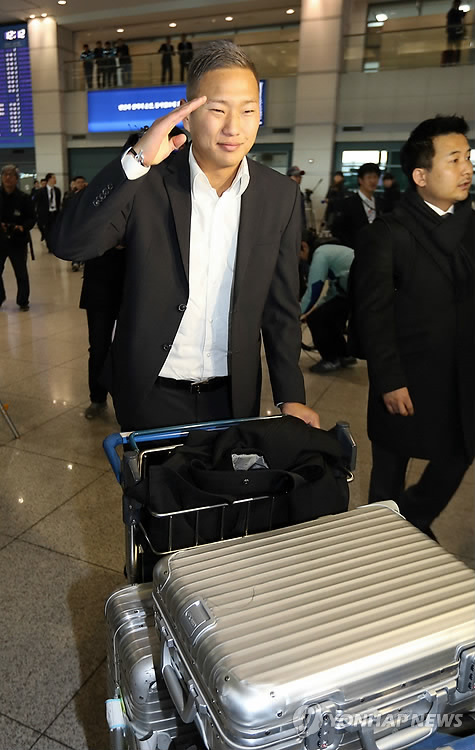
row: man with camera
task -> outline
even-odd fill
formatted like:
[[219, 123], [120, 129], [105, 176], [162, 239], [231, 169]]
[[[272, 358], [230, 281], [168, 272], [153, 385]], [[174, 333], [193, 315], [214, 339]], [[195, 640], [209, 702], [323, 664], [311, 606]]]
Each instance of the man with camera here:
[[27, 267], [27, 255], [30, 232], [36, 221], [33, 204], [29, 196], [17, 188], [18, 178], [18, 169], [12, 164], [3, 167], [1, 174], [0, 201], [0, 307], [6, 299], [6, 295], [2, 277], [6, 259], [9, 258], [14, 271], [17, 283], [17, 294], [16, 301], [21, 311], [27, 311], [29, 307], [29, 281]]

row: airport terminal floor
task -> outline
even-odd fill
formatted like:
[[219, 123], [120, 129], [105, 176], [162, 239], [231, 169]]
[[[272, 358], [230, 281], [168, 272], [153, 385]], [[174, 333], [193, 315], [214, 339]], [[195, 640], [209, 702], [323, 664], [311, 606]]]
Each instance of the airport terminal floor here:
[[[9, 264], [4, 274], [8, 298], [0, 310], [0, 397], [21, 434], [16, 441], [0, 414], [1, 485], [0, 490], [0, 555], [2, 656], [0, 670], [0, 750], [103, 750], [109, 745], [103, 707], [106, 694], [104, 600], [113, 589], [123, 584], [124, 548], [120, 490], [102, 450], [102, 438], [118, 429], [110, 404], [106, 415], [90, 421], [83, 417], [89, 402], [87, 379], [87, 331], [85, 311], [78, 309], [82, 273], [72, 273], [71, 265], [48, 254], [34, 229], [35, 261], [29, 263], [31, 284], [30, 311], [21, 313], [15, 303], [16, 286]], [[358, 444], [358, 464], [351, 492], [351, 507], [366, 501], [370, 468], [370, 448], [365, 429], [367, 382], [365, 363], [328, 375], [310, 374], [309, 367], [318, 355], [303, 352], [301, 363], [306, 382], [308, 403], [320, 413], [324, 429], [341, 419], [348, 419]], [[432, 528], [442, 545], [470, 566], [475, 567], [474, 471], [472, 466], [454, 499]], [[262, 412], [274, 411], [268, 385], [264, 387]], [[409, 480], [419, 476], [423, 462], [412, 461]]]

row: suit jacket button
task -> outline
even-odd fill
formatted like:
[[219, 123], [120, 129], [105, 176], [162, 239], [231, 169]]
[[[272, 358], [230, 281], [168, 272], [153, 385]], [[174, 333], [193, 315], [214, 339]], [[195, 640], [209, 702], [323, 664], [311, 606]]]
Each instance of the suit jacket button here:
[[107, 187], [107, 188], [110, 192], [113, 188], [113, 184], [108, 184]]
[[167, 351], [169, 351], [172, 347], [172, 345], [170, 344], [163, 344], [162, 346], [162, 350]]
[[177, 308], [179, 312], [183, 312], [186, 311], [187, 307], [187, 305], [182, 303], [183, 304], [178, 305], [178, 308]]

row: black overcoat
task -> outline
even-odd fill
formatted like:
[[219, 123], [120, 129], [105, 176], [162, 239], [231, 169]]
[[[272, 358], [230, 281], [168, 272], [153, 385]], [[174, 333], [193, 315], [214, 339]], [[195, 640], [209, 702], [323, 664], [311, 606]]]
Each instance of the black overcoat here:
[[[53, 248], [59, 258], [78, 261], [96, 257], [117, 244], [125, 245], [127, 254], [123, 299], [111, 352], [110, 384], [119, 424], [133, 424], [138, 406], [149, 394], [171, 348], [188, 300], [188, 284], [191, 212], [190, 174], [187, 148], [174, 153], [138, 180], [127, 180], [119, 157], [101, 171], [83, 192], [68, 204], [54, 229]], [[298, 298], [298, 256], [301, 232], [299, 191], [295, 183], [272, 170], [248, 159], [250, 182], [242, 196], [240, 220], [229, 324], [228, 370], [231, 380], [232, 412], [236, 419], [259, 414], [261, 374], [261, 333], [264, 344], [275, 402], [305, 402], [303, 380], [298, 364], [301, 341]]]
[[[352, 272], [354, 324], [366, 354], [370, 384], [368, 404], [368, 435], [371, 440], [399, 454], [428, 459], [464, 454], [474, 456], [475, 380], [474, 297], [465, 300], [457, 316], [455, 290], [449, 261], [400, 203], [390, 216], [378, 220], [360, 233]], [[414, 416], [389, 415], [381, 395], [403, 387], [408, 388], [415, 410]], [[471, 225], [464, 239], [465, 248], [475, 257], [475, 219], [472, 211]]]

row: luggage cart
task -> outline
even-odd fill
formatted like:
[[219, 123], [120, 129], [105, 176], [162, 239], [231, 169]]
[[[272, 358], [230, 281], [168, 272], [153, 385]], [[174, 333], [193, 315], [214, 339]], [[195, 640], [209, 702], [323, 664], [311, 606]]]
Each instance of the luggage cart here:
[[[181, 548], [176, 531], [183, 521], [192, 526], [194, 532], [192, 546], [200, 544], [200, 526], [205, 518], [213, 517], [217, 532], [215, 538], [206, 541], [216, 541], [225, 538], [225, 520], [230, 507], [229, 503], [210, 506], [203, 506], [164, 513], [147, 512], [165, 529], [166, 543], [158, 550], [151, 541], [144, 519], [147, 497], [146, 481], [150, 467], [164, 462], [193, 430], [223, 430], [246, 422], [257, 421], [252, 419], [231, 420], [201, 423], [128, 433], [114, 433], [104, 440], [104, 449], [115, 475], [123, 490], [123, 517], [125, 528], [125, 572], [130, 585], [151, 579], [153, 567], [159, 556]], [[272, 529], [275, 509], [274, 497], [253, 497], [235, 501], [232, 505], [235, 511], [239, 504], [241, 524], [239, 532], [235, 534], [244, 536], [253, 531], [251, 521], [253, 511], [260, 502], [261, 513], [263, 504], [267, 503], [268, 518], [267, 529]], [[352, 481], [356, 460], [356, 445], [347, 422], [341, 421], [332, 430], [342, 446], [347, 482]], [[286, 419], [280, 415], [260, 418], [262, 420]], [[143, 496], [137, 499], [137, 488], [145, 490]], [[117, 452], [122, 448], [122, 458]]]

